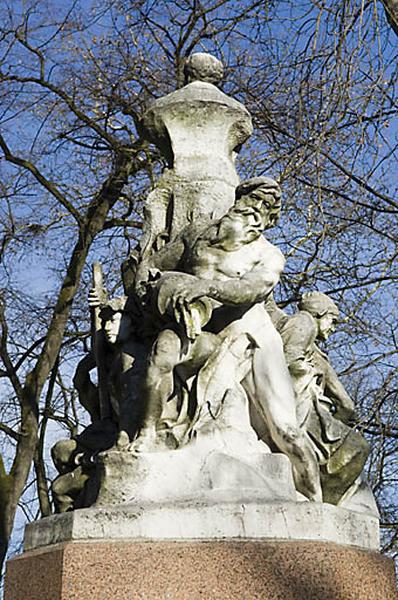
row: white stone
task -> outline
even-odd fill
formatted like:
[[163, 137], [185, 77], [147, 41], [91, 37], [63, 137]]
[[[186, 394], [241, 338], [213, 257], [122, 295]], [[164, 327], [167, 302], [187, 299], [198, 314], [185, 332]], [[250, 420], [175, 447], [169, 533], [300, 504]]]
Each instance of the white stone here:
[[[141, 134], [157, 145], [167, 159], [168, 167], [146, 201], [144, 230], [139, 249], [123, 267], [127, 298], [110, 301], [99, 312], [101, 288], [90, 305], [98, 312], [93, 345], [98, 376], [98, 399], [89, 376], [81, 386], [99, 401], [100, 417], [114, 416], [118, 442], [85, 448], [82, 435], [66, 459], [59, 461], [61, 474], [52, 490], [59, 511], [85, 505], [93, 507], [43, 521], [27, 529], [26, 548], [74, 539], [240, 539], [315, 540], [378, 549], [377, 506], [361, 475], [369, 449], [359, 434], [351, 429], [354, 406], [325, 355], [318, 348], [315, 340], [328, 338], [338, 314], [336, 305], [324, 295], [314, 291], [303, 296], [299, 313], [290, 317], [282, 312], [274, 323], [266, 307], [286, 263], [281, 252], [261, 235], [277, 223], [281, 208], [281, 191], [277, 182], [267, 177], [254, 177], [240, 184], [235, 167], [235, 156], [252, 131], [251, 117], [244, 106], [215, 87], [223, 71], [220, 61], [200, 52], [187, 61], [187, 86], [157, 100], [142, 116]], [[99, 466], [93, 474], [83, 471], [90, 464]], [[262, 434], [270, 447], [258, 440]]]
[[206, 498], [214, 498], [216, 502], [221, 497], [222, 501], [232, 498], [240, 502], [253, 497], [263, 502], [280, 501], [296, 501], [296, 496], [289, 459], [281, 454], [269, 454], [265, 445], [257, 441], [255, 445], [255, 452], [248, 444], [245, 453], [233, 453], [217, 448], [210, 450], [204, 445], [194, 443], [184, 448], [175, 451], [150, 453], [136, 456], [131, 454], [115, 452], [103, 453], [99, 492], [95, 505], [102, 506], [132, 503], [177, 503], [188, 500]]
[[220, 218], [234, 202], [235, 186], [240, 182], [235, 166], [236, 153], [252, 132], [252, 126], [250, 114], [242, 104], [226, 95], [213, 84], [203, 81], [193, 81], [181, 89], [155, 101], [144, 114], [141, 125], [143, 135], [158, 146], [166, 157], [175, 177], [173, 189], [171, 236], [175, 235], [188, 223], [205, 214]]
[[354, 512], [327, 504], [305, 502], [297, 503], [290, 502], [266, 503], [259, 501], [236, 502], [233, 498], [215, 503], [213, 498], [211, 502], [205, 499], [175, 504], [132, 504], [123, 506], [83, 509], [46, 518], [26, 526], [24, 548], [28, 550], [67, 541], [108, 540], [237, 540], [242, 539], [265, 540], [299, 540], [331, 542], [371, 550], [379, 550], [379, 527], [377, 517]]

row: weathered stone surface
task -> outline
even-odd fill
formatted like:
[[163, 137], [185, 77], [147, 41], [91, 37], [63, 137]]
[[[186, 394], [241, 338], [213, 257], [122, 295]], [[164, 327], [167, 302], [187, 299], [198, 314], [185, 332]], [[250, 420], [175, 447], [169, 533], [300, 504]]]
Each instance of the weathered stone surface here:
[[323, 501], [339, 505], [347, 505], [355, 494], [357, 497], [351, 501], [357, 506], [361, 505], [378, 516], [378, 511], [373, 495], [360, 476], [370, 452], [370, 446], [363, 436], [352, 428], [352, 422], [355, 418], [355, 405], [340, 381], [327, 356], [318, 346], [319, 341], [326, 341], [335, 328], [339, 314], [338, 306], [326, 295], [319, 292], [309, 292], [302, 296], [299, 306], [300, 310], [292, 316], [279, 314], [276, 320], [276, 326], [282, 337], [285, 356], [295, 393], [299, 426], [305, 433], [314, 452], [317, 456], [320, 470]]
[[379, 550], [379, 530], [377, 518], [336, 507], [332, 505], [306, 502], [292, 502], [266, 503], [253, 497], [252, 490], [247, 490], [247, 501], [242, 491], [239, 498], [226, 498], [220, 493], [209, 494], [207, 498], [177, 503], [145, 503], [111, 507], [83, 509], [46, 518], [28, 525], [25, 532], [25, 551], [66, 541], [79, 540], [140, 540], [217, 539], [308, 540], [330, 542], [372, 550]]
[[[353, 428], [354, 407], [327, 358], [317, 346], [317, 339], [326, 340], [337, 318], [338, 309], [328, 297], [313, 291], [303, 296], [299, 313], [290, 317], [280, 310], [273, 313], [283, 320], [274, 321], [267, 307], [286, 263], [281, 251], [262, 235], [277, 224], [280, 214], [282, 193], [278, 182], [268, 176], [252, 177], [240, 183], [234, 166], [235, 154], [251, 132], [251, 118], [244, 106], [217, 88], [223, 72], [221, 61], [202, 52], [189, 58], [186, 64], [187, 85], [155, 101], [142, 117], [142, 134], [160, 148], [170, 163], [146, 201], [143, 239], [123, 266], [125, 297], [108, 300], [98, 267], [95, 289], [88, 295], [93, 318], [92, 351], [75, 378], [83, 405], [90, 407], [94, 430], [102, 432], [105, 423], [115, 424], [113, 442], [81, 450], [79, 445], [58, 463], [61, 470], [53, 490], [59, 511], [95, 505], [102, 508], [134, 506], [133, 536], [233, 537], [243, 535], [292, 537], [305, 535], [302, 523], [295, 530], [294, 511], [309, 525], [298, 499], [315, 502], [314, 516], [321, 502], [354, 508], [356, 512], [330, 513], [338, 520], [318, 521], [314, 537], [373, 548], [377, 543], [367, 529], [369, 515], [378, 516], [376, 504], [361, 475], [368, 452], [367, 442]], [[290, 522], [286, 531], [270, 515], [269, 502], [286, 504]], [[224, 524], [224, 505], [233, 516], [230, 524]], [[351, 515], [345, 522], [347, 534], [340, 531], [342, 514]], [[96, 367], [98, 386], [89, 378], [92, 368]], [[204, 517], [217, 523], [203, 524]], [[356, 511], [364, 512], [363, 522]]]
[[267, 453], [266, 446], [257, 441], [256, 453], [247, 444], [246, 455], [219, 449], [209, 450], [206, 445], [194, 444], [176, 451], [152, 453], [137, 455], [115, 452], [105, 453], [102, 457], [101, 479], [99, 493], [95, 505], [100, 506], [114, 505], [129, 502], [178, 502], [187, 499], [197, 499], [203, 496], [207, 497], [213, 493], [219, 497], [226, 499], [232, 496], [237, 500], [245, 500], [251, 496], [267, 501], [296, 501], [296, 495], [289, 460], [284, 455]]
[[[252, 132], [251, 116], [243, 105], [225, 94], [214, 85], [203, 81], [194, 81], [181, 89], [155, 101], [142, 118], [142, 131], [145, 137], [156, 144], [167, 158], [176, 178], [183, 185], [182, 189], [174, 188], [175, 201], [173, 229], [175, 233], [179, 231], [179, 226], [187, 223], [188, 219], [184, 220], [178, 216], [180, 211], [184, 213], [185, 217], [212, 214], [219, 218], [234, 202], [234, 189], [239, 180], [235, 167], [235, 157], [237, 148], [245, 142]], [[222, 194], [212, 195], [217, 182], [222, 182]], [[189, 187], [188, 194], [184, 193], [184, 184]]]
[[122, 600], [236, 600], [381, 600], [397, 600], [393, 561], [376, 553], [322, 542], [229, 541], [195, 542], [113, 542], [107, 540], [100, 542], [74, 542], [29, 552], [9, 562], [6, 583], [5, 600], [106, 600], [112, 597]]
[[[242, 394], [253, 403], [265, 423], [274, 445], [291, 460], [296, 489], [310, 499], [319, 502], [322, 498], [318, 461], [307, 438], [299, 428], [296, 416], [296, 400], [284, 356], [282, 342], [263, 304], [278, 281], [284, 265], [284, 257], [278, 249], [262, 237], [262, 232], [274, 226], [279, 218], [281, 191], [276, 181], [267, 177], [250, 178], [237, 187], [234, 206], [220, 219], [205, 219], [192, 223], [158, 252], [144, 257], [139, 267], [139, 290], [145, 289], [145, 304], [153, 318], [160, 326], [149, 356], [143, 387], [144, 416], [138, 436], [129, 449], [134, 452], [157, 451], [163, 411], [167, 408], [175, 390], [188, 390], [185, 404], [192, 434], [202, 427], [201, 418], [207, 410], [210, 421], [222, 421], [227, 393]], [[178, 448], [192, 441], [192, 437], [176, 438]], [[168, 419], [169, 432], [174, 435], [172, 421]], [[179, 415], [175, 421], [179, 424], [185, 419]], [[182, 376], [176, 385], [175, 374]], [[184, 407], [182, 396], [177, 404]]]
[[141, 123], [141, 135], [157, 145], [167, 160], [173, 181], [166, 202], [153, 194], [148, 199], [147, 206], [154, 218], [144, 229], [151, 228], [151, 237], [166, 229], [172, 239], [185, 225], [204, 215], [220, 218], [234, 202], [234, 192], [239, 179], [235, 166], [236, 154], [252, 132], [251, 116], [242, 104], [224, 93], [216, 85], [222, 76], [222, 63], [208, 54], [196, 53], [186, 62], [187, 85], [155, 101], [144, 114]]
[[231, 185], [238, 184], [234, 161], [233, 151], [249, 137], [252, 131], [251, 116], [241, 103], [226, 95], [213, 84], [201, 81], [195, 81], [182, 88], [154, 102], [144, 115], [142, 121], [143, 130], [147, 138], [157, 144], [169, 159], [177, 174], [192, 181], [203, 179], [220, 179]]

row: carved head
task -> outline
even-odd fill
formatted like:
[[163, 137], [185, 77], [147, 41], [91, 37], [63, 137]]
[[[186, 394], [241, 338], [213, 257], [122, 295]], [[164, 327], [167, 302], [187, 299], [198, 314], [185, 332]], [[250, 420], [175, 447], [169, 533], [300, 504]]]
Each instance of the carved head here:
[[195, 53], [186, 59], [184, 70], [185, 79], [186, 83], [190, 83], [194, 81], [202, 81], [216, 85], [221, 82], [223, 75], [223, 66], [222, 62], [213, 56], [207, 53]]
[[258, 177], [243, 182], [236, 189], [236, 199], [234, 204], [221, 219], [218, 226], [218, 239], [224, 247], [235, 248], [252, 242], [260, 238], [264, 230], [275, 225], [279, 217], [281, 204], [280, 205], [281, 192], [278, 184], [272, 179], [265, 177]]
[[279, 219], [281, 207], [281, 189], [277, 182], [271, 178], [267, 177], [255, 177], [247, 180], [238, 185], [235, 192], [236, 201], [234, 207], [238, 211], [247, 211], [251, 210], [258, 223], [258, 228], [261, 229], [260, 234], [265, 230], [275, 226]]
[[310, 313], [316, 320], [318, 327], [318, 332], [317, 337], [322, 340], [326, 340], [334, 330], [339, 316], [339, 311], [335, 303], [326, 295], [320, 292], [315, 291], [303, 294], [303, 295], [299, 303], [299, 309]]
[[132, 320], [130, 315], [125, 310], [127, 298], [125, 295], [111, 300], [101, 309], [100, 314], [102, 325], [107, 341], [111, 344], [121, 343], [128, 340], [132, 332]]

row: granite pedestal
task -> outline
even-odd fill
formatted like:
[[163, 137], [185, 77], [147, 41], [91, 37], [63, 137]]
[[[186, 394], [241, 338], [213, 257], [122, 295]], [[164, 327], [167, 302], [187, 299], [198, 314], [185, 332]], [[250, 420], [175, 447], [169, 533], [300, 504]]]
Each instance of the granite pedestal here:
[[378, 553], [379, 531], [377, 517], [326, 504], [303, 502], [226, 501], [225, 497], [216, 501], [213, 497], [168, 504], [148, 503], [93, 507], [46, 518], [27, 526], [25, 534], [25, 553], [8, 562], [4, 600], [107, 600], [112, 597], [129, 600], [193, 600], [203, 598], [210, 600], [258, 599], [273, 600], [397, 600], [393, 562]]
[[5, 596], [5, 600], [107, 600], [114, 597], [118, 600], [235, 600], [397, 600], [393, 562], [377, 553], [327, 542], [283, 541], [224, 540], [219, 541], [117, 541], [68, 542], [30, 551], [8, 562]]

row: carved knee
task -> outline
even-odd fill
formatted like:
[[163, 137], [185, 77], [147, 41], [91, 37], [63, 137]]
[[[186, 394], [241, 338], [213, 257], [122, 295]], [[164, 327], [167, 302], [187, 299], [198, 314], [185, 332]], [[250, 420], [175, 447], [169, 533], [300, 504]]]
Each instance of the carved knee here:
[[154, 344], [150, 358], [148, 370], [148, 375], [151, 376], [156, 377], [172, 371], [178, 362], [179, 348], [178, 338], [174, 332], [163, 332], [163, 333]]
[[52, 459], [56, 468], [57, 468], [58, 472], [62, 474], [71, 470], [76, 466], [74, 463], [74, 455], [77, 448], [77, 444], [76, 440], [72, 439], [66, 439], [58, 441], [52, 448], [51, 451]]

